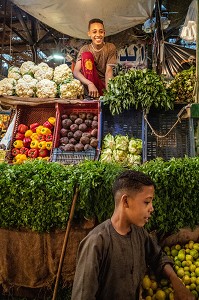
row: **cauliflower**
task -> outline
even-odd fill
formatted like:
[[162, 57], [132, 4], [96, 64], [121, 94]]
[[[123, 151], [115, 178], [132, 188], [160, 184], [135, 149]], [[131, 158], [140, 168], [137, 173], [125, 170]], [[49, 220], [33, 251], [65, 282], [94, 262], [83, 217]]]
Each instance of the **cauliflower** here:
[[58, 84], [63, 83], [64, 80], [71, 78], [73, 78], [73, 74], [71, 69], [69, 68], [67, 64], [62, 64], [60, 65], [56, 67], [55, 67], [54, 71], [54, 75], [53, 80]]
[[20, 79], [21, 77], [20, 69], [19, 67], [15, 67], [13, 66], [9, 68], [8, 71], [8, 78], [12, 78], [16, 80]]
[[0, 96], [10, 96], [14, 95], [15, 91], [16, 80], [12, 78], [4, 78], [4, 79], [0, 81]]
[[57, 91], [57, 86], [55, 82], [48, 79], [43, 79], [37, 83], [36, 88], [36, 94], [38, 98], [52, 98], [56, 97]]
[[19, 79], [16, 85], [16, 94], [20, 97], [34, 97], [35, 95], [36, 86], [37, 82], [37, 79], [32, 78], [30, 75], [25, 75], [20, 79]]
[[36, 66], [35, 65], [34, 72], [34, 77], [39, 81], [43, 79], [47, 79], [51, 80], [53, 79], [53, 75], [54, 71], [53, 68], [49, 67], [46, 63], [43, 62], [41, 63]]
[[60, 98], [67, 99], [76, 99], [80, 96], [83, 95], [84, 91], [83, 86], [80, 81], [76, 79], [73, 79], [67, 83], [64, 83], [60, 85]]
[[23, 75], [27, 74], [32, 75], [34, 74], [35, 63], [31, 61], [29, 61], [22, 63], [22, 64], [20, 68], [20, 73]]

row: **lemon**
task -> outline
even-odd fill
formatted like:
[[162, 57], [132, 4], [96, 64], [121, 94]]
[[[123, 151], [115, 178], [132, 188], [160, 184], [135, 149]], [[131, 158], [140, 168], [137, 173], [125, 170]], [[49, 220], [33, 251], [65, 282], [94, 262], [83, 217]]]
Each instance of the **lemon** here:
[[198, 299], [198, 292], [194, 290], [191, 291], [191, 292], [195, 297], [195, 299]]
[[190, 282], [192, 283], [196, 283], [196, 276], [195, 278], [194, 276], [190, 278]]
[[156, 290], [158, 286], [157, 282], [153, 280], [151, 282], [151, 288], [152, 290]]
[[184, 275], [184, 269], [183, 268], [179, 268], [177, 271], [177, 274], [179, 278], [182, 278]]
[[193, 261], [193, 257], [189, 254], [186, 254], [185, 259], [186, 257], [186, 261]]
[[181, 267], [182, 265], [181, 261], [178, 259], [176, 260], [175, 261], [175, 265]]
[[191, 251], [190, 249], [190, 255], [195, 259], [197, 259], [199, 255], [198, 251], [196, 249], [192, 249]]
[[194, 244], [194, 241], [189, 241], [188, 246], [189, 244], [189, 249], [192, 249]]
[[193, 264], [192, 263], [189, 267], [190, 272], [194, 272], [196, 268], [197, 267]]
[[153, 296], [153, 289], [151, 288], [150, 287], [147, 291], [147, 295], [149, 296]]
[[184, 275], [184, 278], [183, 276], [182, 280], [185, 285], [189, 285], [191, 280], [190, 281], [190, 277], [188, 275]]
[[181, 249], [181, 245], [177, 244], [175, 245], [175, 249], [179, 251]]
[[143, 279], [142, 284], [143, 288], [148, 290], [151, 286], [151, 281], [148, 275], [146, 275]]
[[162, 290], [158, 290], [155, 295], [155, 299], [160, 300], [165, 300], [166, 298], [166, 293]]
[[195, 261], [194, 263], [196, 267], [199, 267], [199, 261]]
[[182, 261], [181, 266], [183, 267], [187, 266], [187, 261]]
[[199, 267], [196, 267], [195, 272], [195, 274], [198, 278], [199, 276]]
[[197, 249], [195, 250], [199, 251], [199, 243], [194, 243], [193, 248], [193, 249]]
[[186, 262], [188, 267], [189, 266], [193, 263], [192, 262], [191, 260], [187, 260]]
[[[181, 262], [185, 260], [185, 250], [183, 249], [179, 251], [178, 254], [178, 258]], [[184, 251], [183, 252], [183, 250], [184, 250]]]
[[162, 278], [160, 281], [161, 286], [166, 287], [164, 286], [168, 286], [168, 282], [169, 283], [167, 279], [166, 278]]
[[196, 288], [196, 284], [195, 283], [191, 283], [190, 286], [190, 290], [195, 290]]
[[178, 250], [174, 249], [171, 250], [171, 255], [174, 257], [178, 255]]

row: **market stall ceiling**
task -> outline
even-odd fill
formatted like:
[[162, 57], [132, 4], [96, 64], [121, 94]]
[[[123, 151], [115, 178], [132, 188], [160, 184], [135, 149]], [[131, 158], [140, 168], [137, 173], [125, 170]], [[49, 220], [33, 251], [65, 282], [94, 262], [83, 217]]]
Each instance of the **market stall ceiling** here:
[[107, 36], [115, 34], [142, 23], [151, 16], [155, 4], [155, 0], [116, 0], [112, 1], [108, 0], [70, 0], [66, 1], [60, 0], [19, 0], [12, 0], [17, 6], [37, 19], [60, 32], [75, 38], [86, 39], [88, 38], [87, 34], [88, 28], [88, 21], [93, 18], [101, 18], [104, 22]]

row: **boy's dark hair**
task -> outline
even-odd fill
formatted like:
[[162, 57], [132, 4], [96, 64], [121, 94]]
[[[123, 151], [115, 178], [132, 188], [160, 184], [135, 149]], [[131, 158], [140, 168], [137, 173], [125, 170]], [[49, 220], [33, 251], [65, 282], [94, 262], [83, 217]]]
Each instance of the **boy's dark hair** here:
[[88, 29], [90, 29], [90, 25], [95, 23], [99, 23], [103, 25], [104, 27], [104, 24], [102, 20], [97, 18], [94, 18], [90, 20], [88, 25]]
[[151, 178], [147, 175], [139, 171], [128, 170], [123, 172], [115, 179], [112, 190], [114, 198], [117, 192], [117, 191], [122, 190], [140, 191], [143, 187], [144, 186], [154, 186], [155, 188], [155, 184]]

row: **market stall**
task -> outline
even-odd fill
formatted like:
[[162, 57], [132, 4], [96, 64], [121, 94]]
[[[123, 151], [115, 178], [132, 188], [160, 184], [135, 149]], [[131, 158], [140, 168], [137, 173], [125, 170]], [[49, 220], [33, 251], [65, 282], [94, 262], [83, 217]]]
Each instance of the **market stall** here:
[[[67, 225], [72, 221], [69, 237], [66, 247], [59, 280], [60, 290], [66, 289], [69, 298], [74, 277], [76, 254], [79, 243], [93, 227], [110, 217], [114, 207], [112, 196], [110, 192], [115, 177], [123, 170], [130, 169], [139, 170], [151, 176], [157, 186], [154, 202], [155, 211], [146, 227], [173, 261], [175, 270], [178, 276], [199, 300], [199, 234], [198, 225], [199, 211], [198, 200], [199, 190], [198, 185], [199, 155], [199, 104], [195, 103], [196, 69], [193, 64], [188, 70], [179, 71], [170, 81], [152, 70], [123, 68], [109, 83], [109, 88], [99, 100], [84, 100], [83, 85], [73, 77], [72, 70], [65, 63], [53, 69], [45, 63], [36, 64], [29, 60], [18, 67], [9, 68], [8, 77], [0, 81], [0, 106], [9, 110], [10, 119], [6, 124], [2, 123], [9, 131], [5, 145], [4, 138], [0, 140], [2, 156], [0, 166], [0, 245], [0, 279], [1, 293], [5, 295], [11, 294], [32, 299], [50, 299], [52, 295], [59, 268]], [[142, 300], [161, 299], [173, 299], [173, 287], [163, 278], [156, 278], [154, 274], [148, 272], [142, 282]], [[73, 220], [69, 216], [76, 189], [78, 192]], [[152, 9], [154, 2], [152, 1], [147, 5]]]

